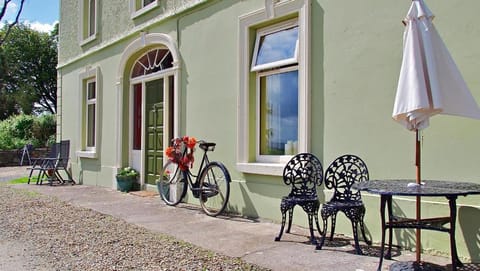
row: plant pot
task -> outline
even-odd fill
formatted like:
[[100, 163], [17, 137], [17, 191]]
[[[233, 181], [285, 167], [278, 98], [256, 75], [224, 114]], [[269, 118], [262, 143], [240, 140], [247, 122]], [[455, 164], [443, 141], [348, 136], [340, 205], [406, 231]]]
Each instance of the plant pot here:
[[136, 177], [126, 176], [117, 175], [116, 177], [117, 181], [117, 190], [121, 191], [122, 192], [128, 192], [132, 190], [136, 181]]

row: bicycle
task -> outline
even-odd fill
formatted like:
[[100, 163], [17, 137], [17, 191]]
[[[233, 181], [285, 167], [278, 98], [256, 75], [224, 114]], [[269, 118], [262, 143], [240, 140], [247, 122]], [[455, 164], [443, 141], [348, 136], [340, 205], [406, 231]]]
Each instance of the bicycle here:
[[[203, 140], [191, 142], [192, 138], [184, 137], [182, 138], [176, 138], [172, 140], [172, 146], [167, 149], [166, 153], [169, 160], [164, 166], [161, 173], [160, 178], [157, 183], [161, 197], [167, 205], [174, 206], [180, 203], [185, 198], [187, 191], [187, 187], [191, 190], [194, 197], [199, 199], [201, 207], [206, 214], [213, 217], [218, 215], [223, 212], [226, 207], [229, 198], [231, 177], [227, 169], [222, 162], [214, 161], [210, 161], [206, 152], [214, 151], [216, 143], [203, 141]], [[196, 176], [190, 170], [193, 163], [193, 156], [194, 148], [196, 144], [204, 151], [200, 166]], [[191, 180], [195, 177], [195, 181]]]

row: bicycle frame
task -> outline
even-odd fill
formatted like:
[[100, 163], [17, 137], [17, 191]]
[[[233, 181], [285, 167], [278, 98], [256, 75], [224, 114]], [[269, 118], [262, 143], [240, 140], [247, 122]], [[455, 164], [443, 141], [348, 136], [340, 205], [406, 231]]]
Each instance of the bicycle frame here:
[[[200, 190], [199, 185], [199, 177], [206, 166], [207, 164], [208, 166], [209, 161], [207, 153], [210, 150], [206, 149], [208, 150], [204, 150], [200, 166], [198, 169], [197, 175], [195, 175], [189, 170], [191, 169], [187, 169], [184, 173], [187, 177], [190, 190], [194, 193], [194, 197], [198, 197], [198, 191]], [[191, 177], [195, 177], [195, 181], [193, 182]]]
[[[190, 168], [185, 169], [187, 170], [181, 170], [178, 166], [176, 171], [175, 176], [177, 173], [184, 174], [184, 176], [188, 181], [188, 186], [189, 188], [192, 192], [194, 197], [198, 197], [198, 191], [200, 191], [199, 184], [199, 176], [201, 176], [202, 172], [206, 167], [209, 163], [210, 161], [207, 154], [209, 151], [213, 151], [214, 147], [215, 146], [208, 146], [207, 148], [203, 149], [201, 149], [205, 152], [203, 153], [199, 169], [198, 170], [197, 175], [195, 175], [191, 172]], [[186, 154], [187, 150], [186, 148], [183, 152], [182, 156], [183, 158]], [[198, 145], [199, 145], [205, 142], [204, 141], [200, 141], [199, 140]], [[192, 180], [192, 177], [195, 178], [195, 181]]]
[[[167, 162], [164, 166], [161, 174], [167, 178], [162, 177], [157, 183], [160, 195], [167, 205], [174, 206], [181, 202], [186, 195], [188, 188], [192, 191], [193, 197], [199, 199], [201, 207], [206, 214], [212, 216], [216, 216], [225, 210], [229, 199], [231, 176], [223, 163], [216, 161], [210, 161], [207, 153], [215, 149], [216, 143], [203, 141], [191, 142], [188, 137], [184, 138], [177, 138], [173, 140], [173, 146], [167, 149], [168, 156], [171, 161]], [[204, 151], [197, 174], [192, 173], [191, 168], [193, 167], [195, 143], [198, 147]], [[177, 164], [175, 169], [170, 166], [173, 164]], [[171, 171], [174, 171], [173, 176]]]

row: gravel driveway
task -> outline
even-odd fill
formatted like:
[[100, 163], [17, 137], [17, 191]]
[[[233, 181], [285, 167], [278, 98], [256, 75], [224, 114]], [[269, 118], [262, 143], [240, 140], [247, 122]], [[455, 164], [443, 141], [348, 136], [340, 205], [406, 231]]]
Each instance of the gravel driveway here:
[[240, 259], [224, 256], [176, 239], [166, 235], [151, 232], [141, 227], [126, 223], [125, 221], [84, 208], [76, 207], [50, 197], [19, 189], [14, 189], [6, 184], [0, 184], [0, 270], [10, 270], [14, 271], [29, 270], [267, 270], [245, 262]]

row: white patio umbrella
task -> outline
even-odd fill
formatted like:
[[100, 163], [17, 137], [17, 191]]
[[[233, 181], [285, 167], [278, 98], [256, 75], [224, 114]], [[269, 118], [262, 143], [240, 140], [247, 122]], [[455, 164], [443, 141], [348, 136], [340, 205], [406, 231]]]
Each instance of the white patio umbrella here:
[[[392, 117], [408, 129], [416, 132], [416, 184], [421, 185], [420, 156], [420, 146], [419, 131], [428, 127], [430, 117], [437, 114], [445, 114], [480, 119], [480, 109], [476, 103], [443, 41], [432, 23], [434, 16], [422, 0], [413, 0], [404, 22], [405, 28], [403, 39], [403, 57]], [[420, 262], [420, 231], [417, 229], [416, 240], [417, 262]], [[417, 197], [416, 219], [421, 220], [420, 203], [420, 197]]]

